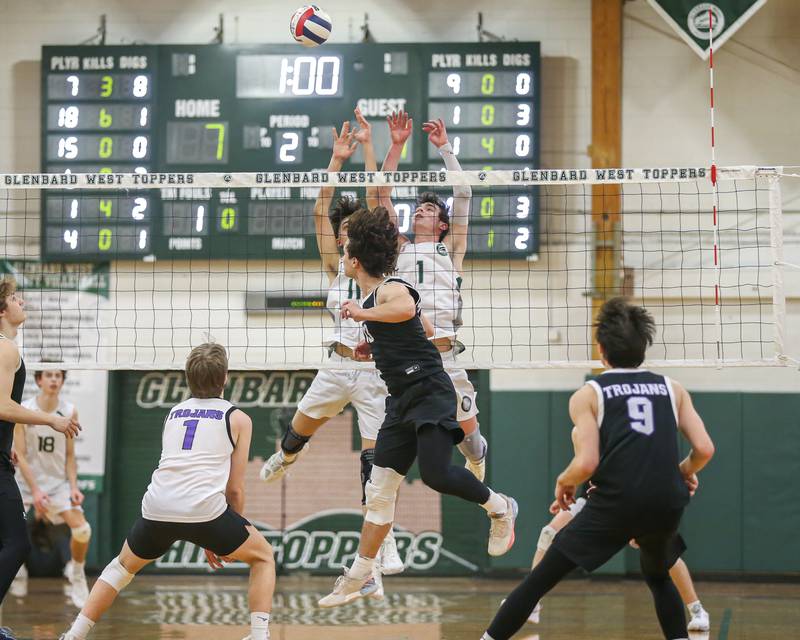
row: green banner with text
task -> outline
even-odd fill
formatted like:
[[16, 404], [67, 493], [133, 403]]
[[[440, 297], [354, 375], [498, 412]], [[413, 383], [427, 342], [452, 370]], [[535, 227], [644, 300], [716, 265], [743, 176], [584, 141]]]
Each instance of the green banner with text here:
[[711, 38], [713, 34], [714, 49], [718, 49], [760, 8], [765, 4], [767, 0], [717, 0], [713, 2], [699, 2], [695, 0], [648, 0], [651, 5], [689, 45], [701, 58], [708, 59]]

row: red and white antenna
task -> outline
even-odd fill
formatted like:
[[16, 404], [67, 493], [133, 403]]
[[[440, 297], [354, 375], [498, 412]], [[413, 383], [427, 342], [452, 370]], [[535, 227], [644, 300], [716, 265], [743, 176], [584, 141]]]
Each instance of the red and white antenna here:
[[709, 65], [710, 99], [711, 149], [711, 156], [710, 177], [712, 185], [713, 225], [713, 256], [715, 272], [715, 299], [717, 334], [717, 360], [722, 360], [722, 330], [721, 307], [721, 293], [720, 289], [721, 275], [719, 240], [719, 199], [717, 179], [717, 169], [715, 155], [714, 81], [713, 64], [713, 11], [710, 7], [708, 12], [709, 22]]

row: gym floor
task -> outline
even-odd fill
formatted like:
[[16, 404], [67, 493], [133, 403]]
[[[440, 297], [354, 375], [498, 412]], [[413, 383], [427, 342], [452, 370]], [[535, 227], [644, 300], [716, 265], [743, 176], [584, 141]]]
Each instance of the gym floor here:
[[[270, 634], [273, 640], [479, 640], [502, 599], [517, 582], [504, 580], [386, 578], [387, 595], [384, 601], [362, 601], [336, 609], [320, 611], [314, 603], [332, 587], [334, 578], [279, 577]], [[143, 576], [135, 580], [91, 634], [90, 640], [240, 640], [250, 632], [245, 577]], [[540, 625], [528, 625], [514, 637], [523, 640], [629, 639], [657, 640], [661, 637], [645, 583], [634, 580], [596, 580], [576, 579], [563, 582], [545, 600]], [[784, 640], [797, 637], [800, 626], [800, 583], [755, 583], [699, 582], [696, 586], [713, 624], [711, 634], [692, 634], [692, 639], [727, 640]], [[30, 580], [30, 593], [26, 599], [7, 598], [3, 608], [3, 624], [11, 627], [20, 639], [53, 640], [69, 626], [76, 612], [64, 595], [64, 581], [53, 579]]]

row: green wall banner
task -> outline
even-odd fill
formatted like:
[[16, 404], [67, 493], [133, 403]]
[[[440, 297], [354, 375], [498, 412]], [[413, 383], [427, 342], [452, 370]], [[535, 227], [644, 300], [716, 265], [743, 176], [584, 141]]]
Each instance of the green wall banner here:
[[701, 58], [707, 59], [709, 55], [709, 10], [711, 14], [712, 31], [715, 50], [721, 46], [760, 8], [765, 4], [767, 0], [717, 0], [713, 2], [699, 2], [695, 0], [647, 0], [651, 5], [689, 45]]

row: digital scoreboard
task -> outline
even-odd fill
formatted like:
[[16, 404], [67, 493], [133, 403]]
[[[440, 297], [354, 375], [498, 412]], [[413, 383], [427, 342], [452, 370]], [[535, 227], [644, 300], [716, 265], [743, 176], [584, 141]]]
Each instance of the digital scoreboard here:
[[[331, 153], [331, 128], [352, 119], [356, 105], [373, 124], [373, 139], [380, 164], [390, 142], [385, 117], [402, 108], [414, 117], [414, 131], [401, 157], [399, 169], [441, 170], [444, 164], [420, 126], [428, 119], [443, 118], [455, 152], [465, 170], [538, 169], [539, 142], [540, 59], [538, 42], [445, 44], [328, 44], [308, 52], [294, 45], [196, 45], [43, 47], [42, 171], [56, 173], [301, 172], [326, 169]], [[137, 191], [46, 191], [42, 213], [42, 256], [49, 260], [170, 259], [301, 258], [317, 256], [312, 210], [316, 191], [310, 187], [204, 189], [172, 184], [163, 188]], [[538, 204], [536, 187], [473, 188], [468, 258], [525, 258], [539, 251]], [[398, 187], [396, 195], [401, 232], [409, 232], [414, 203], [411, 190]], [[359, 151], [344, 169], [363, 170], [363, 157]], [[438, 189], [447, 198], [451, 189]]]

